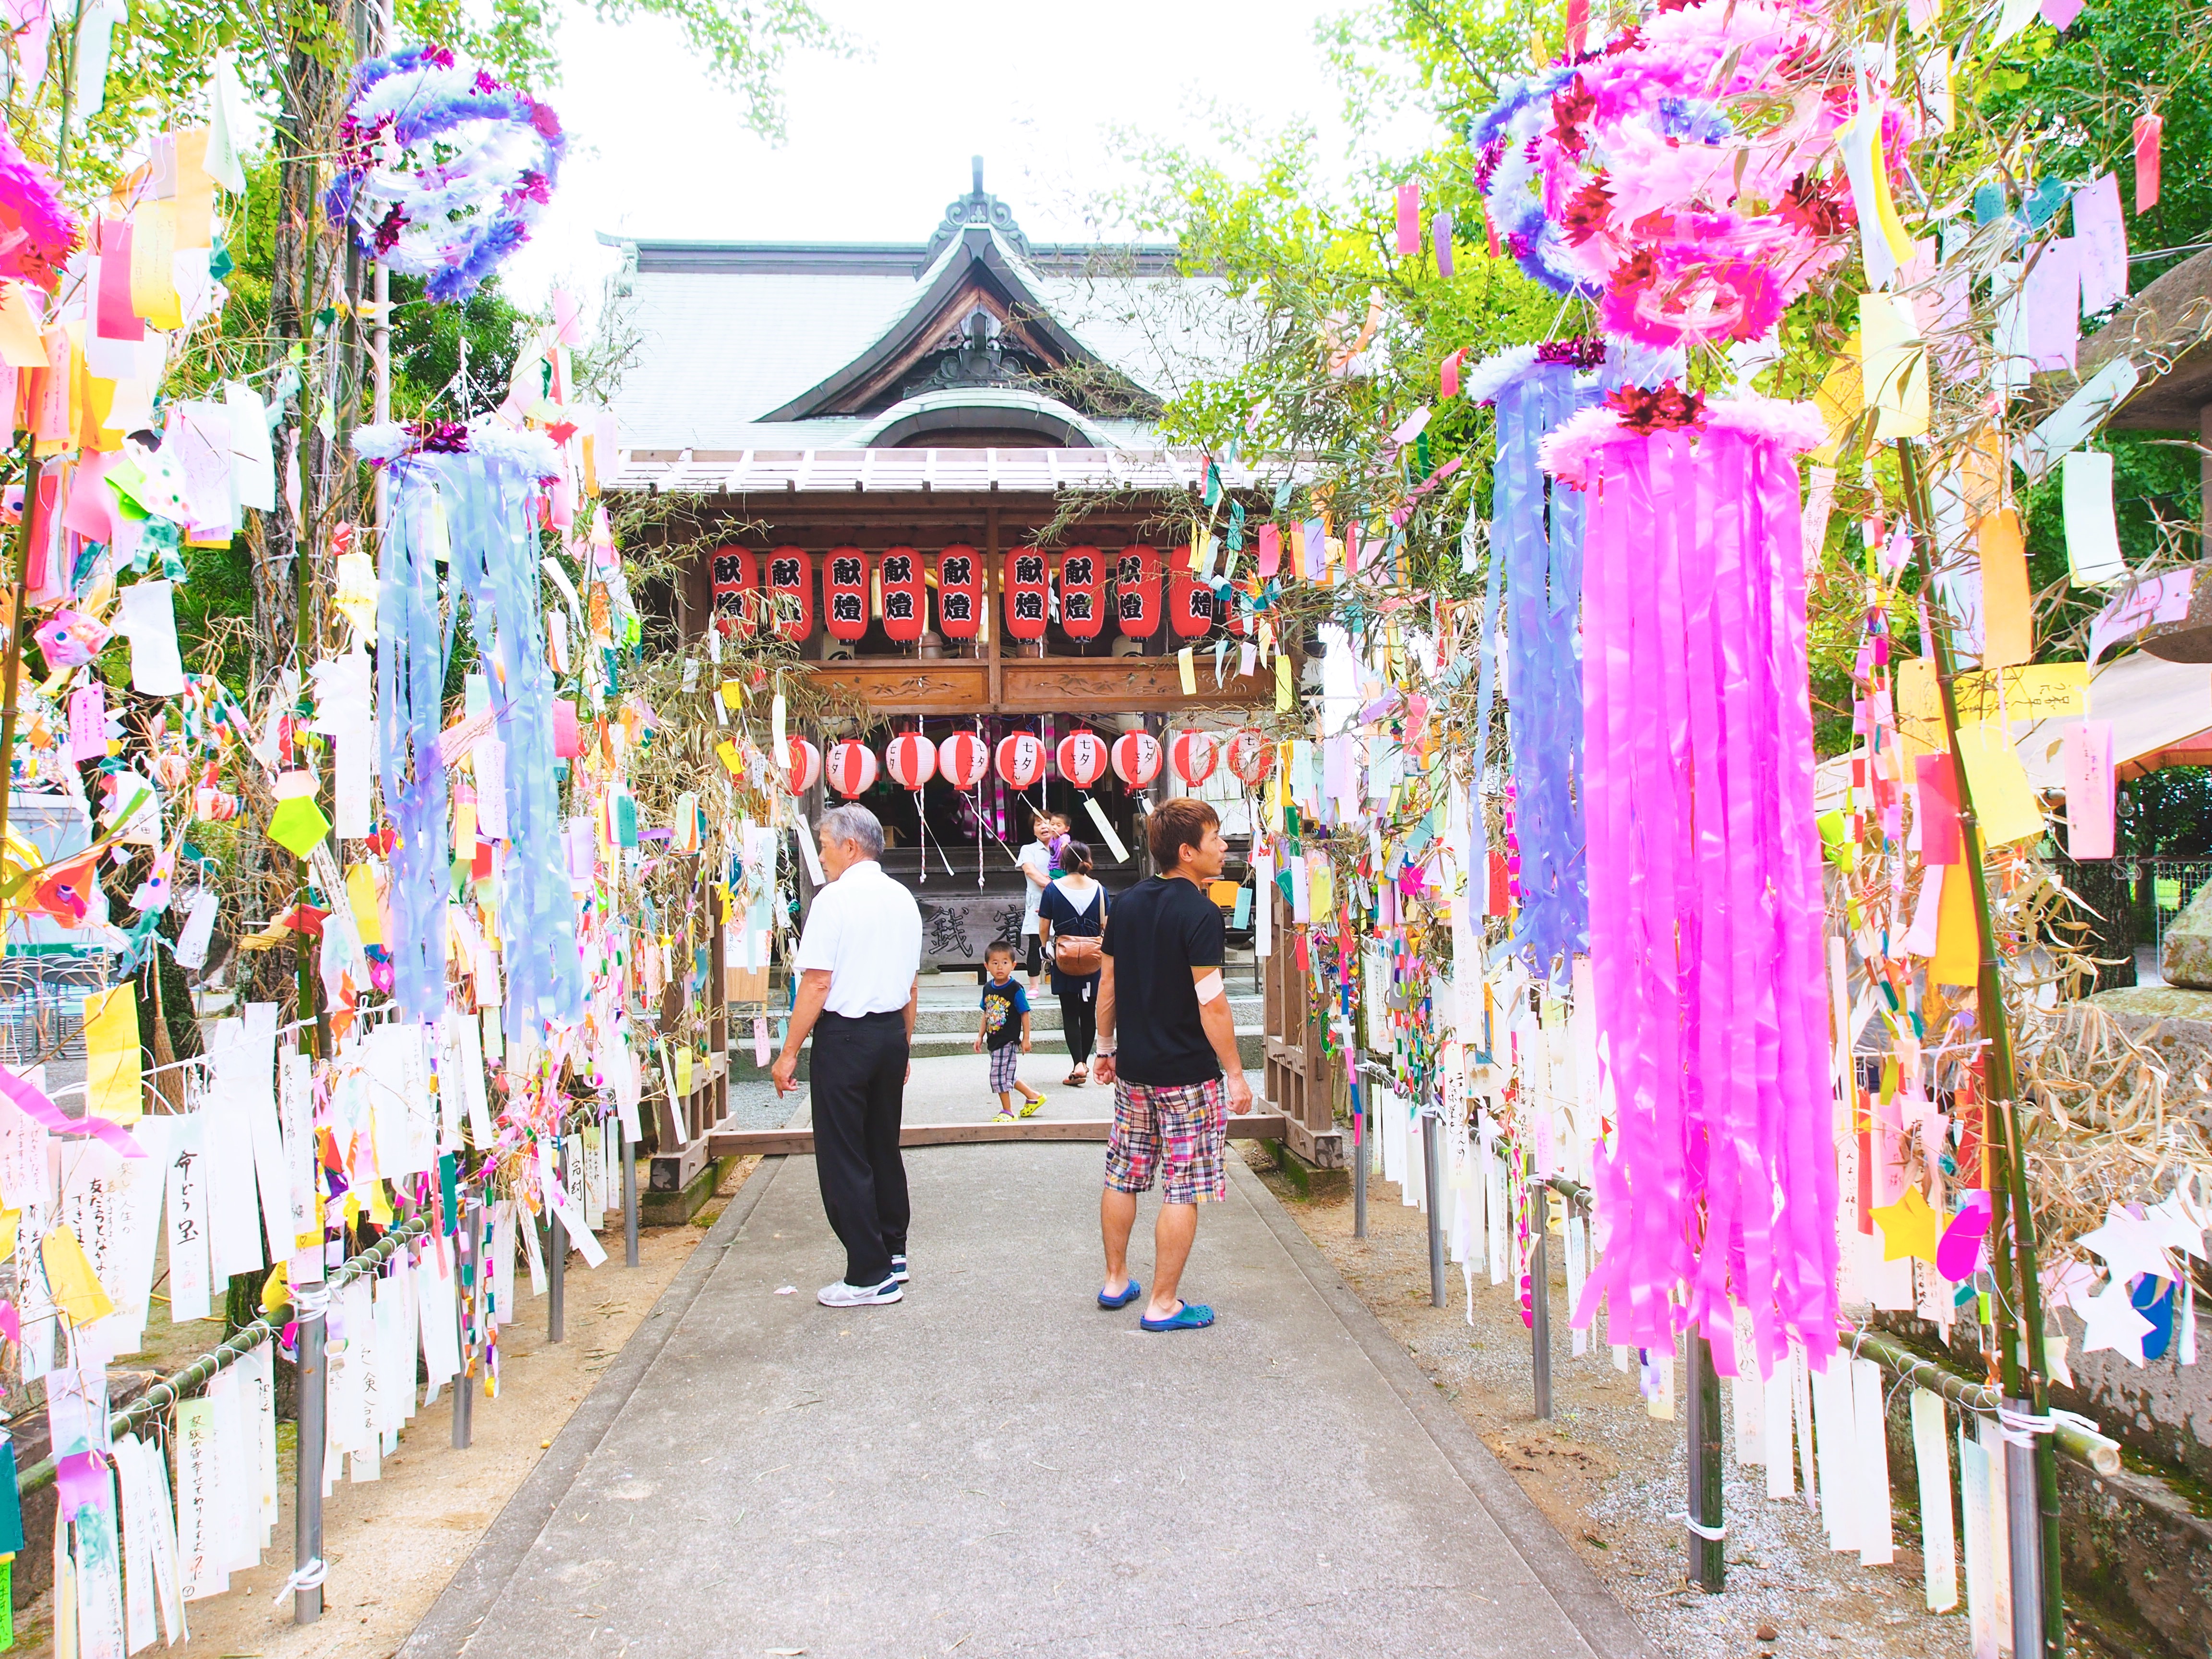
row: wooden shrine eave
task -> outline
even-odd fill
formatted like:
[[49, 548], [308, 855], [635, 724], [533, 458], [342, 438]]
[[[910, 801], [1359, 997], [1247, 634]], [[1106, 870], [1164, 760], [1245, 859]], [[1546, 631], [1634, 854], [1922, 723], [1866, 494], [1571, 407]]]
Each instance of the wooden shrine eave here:
[[1216, 711], [1273, 704], [1273, 673], [1243, 676], [1231, 671], [1216, 688], [1210, 646], [1196, 654], [1196, 695], [1186, 696], [1182, 692], [1176, 657], [987, 658], [969, 659], [864, 658], [800, 665], [825, 689], [865, 703], [874, 714], [885, 716], [1075, 714], [1100, 715]]
[[[1197, 449], [994, 448], [822, 449], [631, 449], [619, 452], [605, 478], [605, 488], [616, 493], [675, 493], [737, 500], [770, 495], [1030, 494], [1054, 495], [1066, 490], [1197, 491], [1203, 484], [1206, 457]], [[1294, 461], [1260, 470], [1240, 463], [1217, 461], [1224, 485], [1232, 490], [1274, 489], [1286, 472], [1304, 477], [1311, 468]]]

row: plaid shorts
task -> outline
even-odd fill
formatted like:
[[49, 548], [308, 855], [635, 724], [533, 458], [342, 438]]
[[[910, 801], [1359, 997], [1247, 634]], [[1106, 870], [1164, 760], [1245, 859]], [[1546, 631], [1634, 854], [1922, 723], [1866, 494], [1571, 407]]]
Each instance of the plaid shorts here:
[[1105, 1181], [1109, 1189], [1133, 1194], [1149, 1190], [1164, 1164], [1163, 1200], [1174, 1205], [1226, 1199], [1224, 1155], [1226, 1137], [1225, 1085], [1218, 1079], [1203, 1084], [1186, 1085], [1143, 1085], [1116, 1080], [1114, 1120], [1109, 1139]]
[[989, 1050], [989, 1089], [995, 1093], [1009, 1093], [1014, 1089], [1021, 1053], [1018, 1041]]

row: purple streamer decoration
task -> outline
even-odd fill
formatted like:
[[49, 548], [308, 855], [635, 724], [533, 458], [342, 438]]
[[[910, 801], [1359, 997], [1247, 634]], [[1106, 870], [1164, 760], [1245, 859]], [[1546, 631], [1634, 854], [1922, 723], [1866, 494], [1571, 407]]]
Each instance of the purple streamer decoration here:
[[584, 1011], [574, 902], [563, 850], [555, 769], [552, 676], [547, 664], [539, 594], [539, 544], [531, 506], [538, 481], [527, 466], [502, 456], [478, 452], [410, 453], [391, 464], [395, 509], [380, 598], [380, 732], [386, 800], [401, 839], [392, 860], [395, 995], [408, 1018], [434, 1019], [446, 1007], [447, 784], [438, 746], [453, 619], [441, 620], [432, 523], [441, 500], [448, 528], [455, 617], [465, 594], [477, 653], [503, 696], [494, 727], [504, 746], [509, 848], [502, 865], [499, 908], [506, 978], [505, 1027], [511, 1042], [538, 1033], [543, 1021], [578, 1022]]
[[1507, 586], [1509, 727], [1513, 760], [1514, 822], [1519, 854], [1520, 903], [1512, 945], [1538, 979], [1565, 983], [1572, 956], [1588, 949], [1589, 914], [1578, 778], [1583, 737], [1579, 608], [1581, 599], [1584, 505], [1580, 491], [1549, 489], [1539, 457], [1540, 439], [1596, 398], [1575, 389], [1572, 363], [1539, 360], [1499, 386], [1495, 396], [1498, 456], [1493, 493], [1492, 548], [1504, 562]]
[[1761, 1376], [1796, 1339], [1820, 1367], [1836, 1346], [1837, 1190], [1821, 889], [1813, 807], [1813, 762], [1796, 453], [1819, 439], [1779, 405], [1729, 405], [1705, 430], [1633, 434], [1587, 413], [1546, 458], [1588, 491], [1583, 697], [1590, 941], [1595, 1018], [1610, 1060], [1619, 1133], [1595, 1172], [1600, 1211], [1613, 1218], [1607, 1245], [1574, 1316], [1583, 1325], [1604, 1301], [1613, 1341], [1664, 1347], [1692, 1324], [1713, 1343], [1717, 1369], [1736, 1375], [1730, 1299], [1750, 1310]]

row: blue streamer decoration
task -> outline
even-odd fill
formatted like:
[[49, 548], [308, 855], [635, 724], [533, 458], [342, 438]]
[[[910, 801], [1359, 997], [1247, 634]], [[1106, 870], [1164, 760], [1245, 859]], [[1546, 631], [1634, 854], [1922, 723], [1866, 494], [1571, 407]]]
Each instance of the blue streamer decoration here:
[[1579, 798], [1583, 738], [1579, 617], [1585, 508], [1580, 491], [1551, 489], [1539, 459], [1539, 441], [1596, 396], [1576, 391], [1572, 364], [1536, 362], [1499, 388], [1496, 398], [1498, 442], [1492, 534], [1492, 555], [1505, 566], [1508, 620], [1508, 725], [1513, 756], [1514, 824], [1519, 854], [1519, 908], [1512, 945], [1540, 980], [1564, 979], [1572, 955], [1588, 950], [1589, 921], [1583, 824]]
[[[510, 1042], [542, 1035], [544, 1022], [580, 1022], [584, 1001], [574, 902], [562, 847], [555, 772], [552, 692], [540, 610], [538, 538], [531, 508], [537, 480], [526, 465], [497, 453], [422, 452], [395, 458], [390, 468], [394, 508], [379, 600], [380, 753], [386, 810], [399, 836], [392, 858], [394, 994], [407, 1018], [432, 1020], [446, 1009], [447, 895], [449, 890], [447, 772], [439, 751], [443, 695], [461, 599], [467, 598], [472, 636], [495, 690], [495, 732], [504, 747], [509, 849], [502, 863], [499, 908], [505, 975], [505, 1028]], [[441, 607], [438, 554], [447, 550], [453, 609]]]

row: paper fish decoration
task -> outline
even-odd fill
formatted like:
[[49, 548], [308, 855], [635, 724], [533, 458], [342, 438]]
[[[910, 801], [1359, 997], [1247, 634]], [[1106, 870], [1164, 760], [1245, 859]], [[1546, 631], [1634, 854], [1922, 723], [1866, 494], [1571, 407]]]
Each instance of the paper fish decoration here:
[[50, 671], [76, 666], [94, 659], [112, 636], [112, 631], [96, 620], [75, 611], [64, 610], [37, 629], [34, 635]]
[[89, 907], [89, 898], [96, 880], [97, 850], [89, 850], [63, 863], [47, 867], [33, 882], [30, 908], [66, 927], [83, 926]]

